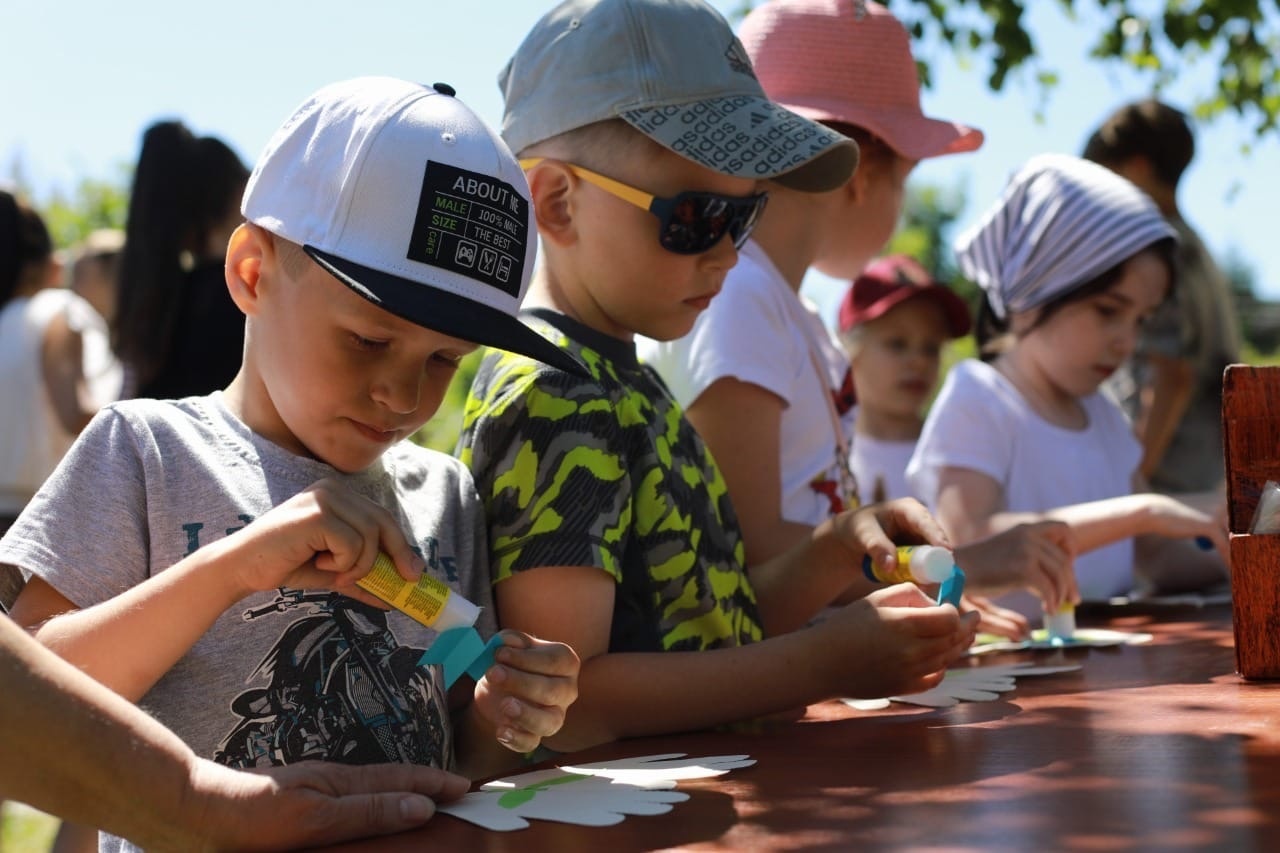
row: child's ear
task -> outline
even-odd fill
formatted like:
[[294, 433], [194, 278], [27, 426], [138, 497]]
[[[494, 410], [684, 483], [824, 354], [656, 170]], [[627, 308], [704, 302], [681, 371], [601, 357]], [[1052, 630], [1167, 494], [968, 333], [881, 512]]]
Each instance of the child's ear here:
[[861, 159], [857, 166], [843, 187], [843, 191], [850, 202], [858, 204], [867, 198], [871, 170], [877, 167], [865, 159]]
[[228, 243], [225, 266], [226, 283], [233, 300], [244, 314], [249, 315], [256, 313], [264, 258], [271, 254], [270, 238], [262, 229], [249, 223], [243, 223], [232, 232]]
[[565, 165], [553, 160], [545, 160], [528, 172], [533, 209], [539, 233], [542, 239], [559, 246], [568, 246], [576, 241], [576, 228], [574, 220], [573, 193], [578, 183], [575, 176]]

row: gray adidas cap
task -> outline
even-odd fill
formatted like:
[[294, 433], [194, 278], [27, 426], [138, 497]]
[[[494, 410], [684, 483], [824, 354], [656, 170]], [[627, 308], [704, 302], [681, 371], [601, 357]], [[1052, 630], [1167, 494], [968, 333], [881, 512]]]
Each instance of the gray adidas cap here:
[[716, 172], [737, 177], [774, 180], [799, 191], [831, 190], [847, 181], [859, 161], [856, 143], [816, 122], [800, 116], [770, 101], [756, 78], [746, 52], [723, 17], [703, 0], [567, 0], [540, 18], [500, 74], [499, 83], [504, 96], [502, 136], [517, 154], [538, 142], [599, 121], [620, 118], [666, 148]]

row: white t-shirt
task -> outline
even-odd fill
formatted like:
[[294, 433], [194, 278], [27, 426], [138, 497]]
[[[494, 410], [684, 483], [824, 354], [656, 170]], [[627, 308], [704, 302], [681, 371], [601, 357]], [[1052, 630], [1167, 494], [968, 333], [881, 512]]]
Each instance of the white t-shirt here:
[[[825, 398], [839, 391], [851, 399], [852, 379], [848, 359], [813, 307], [795, 293], [758, 244], [748, 240], [720, 292], [698, 318], [690, 333], [677, 341], [662, 342], [637, 337], [638, 356], [656, 369], [677, 401], [686, 408], [712, 384], [725, 377], [757, 385], [781, 398], [785, 406], [780, 427], [781, 514], [788, 521], [816, 525], [833, 513], [832, 496], [839, 493], [840, 473], [835, 430]], [[852, 436], [852, 412], [846, 405], [841, 424], [845, 437]], [[827, 375], [820, 381], [812, 353], [816, 353]]]
[[[916, 446], [916, 440], [884, 440], [859, 433], [852, 442], [850, 464], [862, 501], [869, 503], [877, 499], [877, 483], [882, 486], [884, 500], [916, 496], [906, 480], [906, 468]], [[854, 411], [856, 420], [857, 407]]]
[[100, 406], [118, 398], [123, 371], [111, 352], [106, 324], [89, 303], [68, 289], [50, 287], [29, 297], [12, 298], [0, 312], [0, 412], [0, 515], [16, 515], [35, 493], [72, 444], [75, 436], [62, 427], [43, 379], [41, 353], [46, 329], [56, 317], [65, 314], [71, 328], [82, 333], [83, 369], [93, 401]]
[[[929, 413], [906, 473], [911, 487], [930, 508], [936, 508], [938, 471], [945, 466], [972, 469], [993, 478], [1004, 490], [1004, 509], [1013, 512], [1043, 512], [1059, 507], [1131, 494], [1132, 478], [1141, 458], [1141, 448], [1120, 408], [1099, 392], [1080, 399], [1089, 423], [1083, 430], [1068, 430], [1045, 421], [1028, 404], [1017, 389], [992, 366], [977, 360], [965, 360], [952, 367]], [[1076, 556], [1075, 569], [1081, 596], [1088, 600], [1101, 600], [1131, 591], [1133, 583], [1133, 539], [1127, 538]], [[1028, 593], [1019, 600], [1007, 596], [999, 602], [1025, 611], [1031, 598]]]

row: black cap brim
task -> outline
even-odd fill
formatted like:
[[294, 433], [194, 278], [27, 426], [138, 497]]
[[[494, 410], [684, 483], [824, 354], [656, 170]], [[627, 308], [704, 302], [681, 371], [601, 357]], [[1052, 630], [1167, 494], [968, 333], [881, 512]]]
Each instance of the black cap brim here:
[[561, 370], [580, 376], [588, 376], [589, 372], [581, 362], [515, 317], [470, 299], [433, 287], [361, 265], [336, 256], [307, 244], [304, 249], [317, 263], [357, 293], [379, 307], [420, 326], [464, 340], [524, 355]]

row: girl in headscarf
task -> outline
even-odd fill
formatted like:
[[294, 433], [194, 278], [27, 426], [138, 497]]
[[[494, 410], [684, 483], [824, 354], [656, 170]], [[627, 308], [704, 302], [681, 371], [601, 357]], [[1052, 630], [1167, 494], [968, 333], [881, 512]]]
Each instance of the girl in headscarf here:
[[[1119, 406], [1099, 392], [1099, 385], [1132, 354], [1143, 323], [1171, 293], [1175, 234], [1148, 198], [1131, 184], [1103, 168], [1073, 157], [1046, 154], [1030, 160], [1010, 181], [998, 203], [955, 243], [961, 270], [985, 292], [975, 332], [982, 358], [954, 366], [929, 414], [907, 472], [911, 485], [929, 503], [956, 544], [970, 541], [1027, 521], [1052, 517], [1069, 523], [1073, 535], [1077, 584], [1082, 600], [1104, 600], [1139, 590], [1168, 592], [1199, 588], [1224, 580], [1225, 527], [1216, 513], [1149, 491], [1138, 475], [1141, 447]], [[1039, 608], [1029, 595], [1020, 593], [999, 602], [1032, 615]], [[1196, 547], [1197, 536], [1216, 545], [1216, 553]]]

